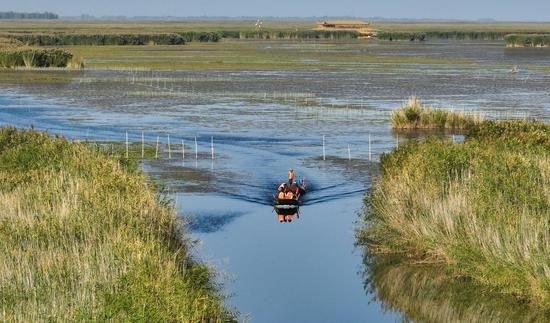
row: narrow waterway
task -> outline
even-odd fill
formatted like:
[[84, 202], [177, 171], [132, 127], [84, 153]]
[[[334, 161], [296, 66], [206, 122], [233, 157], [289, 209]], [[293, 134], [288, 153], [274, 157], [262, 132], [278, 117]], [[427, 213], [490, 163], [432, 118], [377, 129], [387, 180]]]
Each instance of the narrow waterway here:
[[[140, 143], [142, 131], [147, 144], [160, 143], [159, 160], [144, 161], [143, 169], [162, 184], [175, 201], [179, 215], [186, 221], [189, 231], [200, 241], [195, 248], [196, 257], [212, 265], [221, 274], [218, 278], [229, 295], [228, 302], [241, 312], [241, 318], [259, 322], [304, 322], [430, 320], [418, 314], [427, 308], [420, 302], [415, 309], [414, 300], [426, 300], [425, 295], [402, 292], [421, 282], [413, 277], [430, 277], [426, 272], [403, 268], [387, 271], [367, 260], [362, 249], [355, 247], [354, 235], [363, 205], [363, 198], [377, 173], [379, 156], [404, 140], [392, 134], [389, 125], [389, 111], [409, 96], [416, 94], [431, 103], [484, 113], [489, 117], [527, 117], [548, 120], [550, 113], [550, 58], [542, 52], [525, 51], [509, 52], [499, 44], [441, 43], [437, 44], [357, 45], [357, 49], [378, 53], [446, 57], [449, 64], [400, 65], [381, 68], [376, 65], [327, 73], [320, 71], [285, 71], [273, 72], [243, 71], [165, 72], [181, 89], [193, 84], [193, 91], [178, 96], [171, 92], [150, 97], [141, 95], [142, 84], [129, 83], [124, 72], [94, 71], [80, 73], [66, 84], [8, 84], [0, 86], [0, 124], [45, 130], [79, 140], [124, 142], [127, 132], [130, 142]], [[290, 167], [311, 187], [298, 214], [291, 222], [280, 223], [271, 205], [274, 192]], [[505, 307], [509, 318], [526, 311], [507, 302], [482, 302], [483, 309], [471, 310], [469, 318], [482, 319], [486, 309], [497, 312]], [[431, 313], [445, 310], [445, 319], [464, 320], [462, 308], [430, 299]], [[521, 65], [520, 73], [512, 75], [507, 71], [510, 65]], [[269, 99], [267, 93], [287, 93], [285, 98]], [[303, 93], [316, 103], [303, 105]], [[424, 284], [436, 292], [442, 285]], [[183, 159], [182, 139], [187, 153]], [[172, 144], [168, 153], [168, 135]]]

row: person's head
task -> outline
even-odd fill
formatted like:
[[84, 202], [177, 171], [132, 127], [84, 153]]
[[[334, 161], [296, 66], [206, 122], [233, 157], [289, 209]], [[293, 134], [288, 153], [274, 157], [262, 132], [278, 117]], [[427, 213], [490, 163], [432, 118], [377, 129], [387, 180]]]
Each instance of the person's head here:
[[291, 169], [288, 170], [291, 172], [295, 171], [291, 168]]

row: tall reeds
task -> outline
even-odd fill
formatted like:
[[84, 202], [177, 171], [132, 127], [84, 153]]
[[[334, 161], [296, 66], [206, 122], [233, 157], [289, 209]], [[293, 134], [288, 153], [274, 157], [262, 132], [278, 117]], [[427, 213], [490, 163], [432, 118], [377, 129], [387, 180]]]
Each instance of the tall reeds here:
[[104, 154], [82, 144], [72, 143], [40, 133], [3, 128], [0, 133], [0, 256], [0, 321], [142, 321], [223, 322], [233, 320], [233, 316], [226, 310], [210, 269], [190, 258], [191, 243], [187, 234], [182, 232], [170, 202], [160, 197], [142, 174], [132, 171]]
[[505, 42], [507, 47], [550, 47], [550, 34], [509, 34], [504, 37]]
[[60, 49], [43, 49], [23, 47], [14, 47], [12, 48], [8, 48], [0, 49], [0, 67], [8, 68], [19, 67], [67, 67], [73, 58], [73, 54], [68, 51]]
[[416, 96], [412, 96], [398, 109], [391, 112], [391, 124], [394, 129], [466, 129], [480, 123], [482, 119], [480, 116], [463, 112], [444, 109], [439, 109], [424, 105], [421, 102]]
[[452, 269], [455, 275], [468, 277], [497, 291], [515, 296], [539, 306], [550, 306], [550, 125], [525, 121], [485, 121], [472, 126], [464, 142], [454, 143], [450, 140], [432, 138], [421, 141], [410, 141], [381, 159], [381, 176], [366, 199], [367, 206], [366, 225], [360, 234], [361, 240], [369, 245], [374, 253], [400, 254], [413, 261], [444, 263]]

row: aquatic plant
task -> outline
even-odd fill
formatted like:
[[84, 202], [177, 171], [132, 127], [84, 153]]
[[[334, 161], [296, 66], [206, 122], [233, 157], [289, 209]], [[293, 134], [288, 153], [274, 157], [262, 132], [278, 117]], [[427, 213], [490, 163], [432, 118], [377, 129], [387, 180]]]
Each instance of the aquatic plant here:
[[393, 129], [466, 129], [482, 121], [480, 116], [459, 111], [448, 110], [435, 108], [423, 105], [417, 96], [411, 96], [405, 104], [400, 108], [393, 111], [390, 116]]
[[464, 142], [455, 143], [450, 140], [433, 138], [410, 141], [381, 158], [381, 176], [366, 199], [367, 208], [364, 227], [359, 234], [360, 240], [368, 245], [374, 253], [399, 254], [414, 262], [437, 262], [447, 264], [454, 275], [467, 277], [496, 291], [512, 295], [540, 306], [548, 306], [550, 302], [550, 269], [549, 265], [550, 245], [550, 195], [550, 128], [549, 124], [527, 121], [484, 121], [472, 125]]
[[20, 34], [7, 34], [3, 37], [13, 38], [27, 45], [46, 46], [79, 45], [146, 45], [150, 44], [161, 45], [181, 45], [185, 44], [185, 39], [180, 35], [176, 33], [162, 33], [140, 34], [88, 34], [54, 33], [50, 34], [28, 33], [29, 34], [22, 33]]
[[68, 51], [60, 49], [41, 49], [25, 47], [17, 47], [13, 48], [8, 48], [0, 49], [0, 67], [9, 68], [22, 66], [29, 67], [66, 67], [73, 57], [72, 53]]
[[395, 31], [391, 32], [385, 31], [381, 31], [377, 33], [377, 38], [381, 40], [396, 41], [400, 41], [404, 40], [411, 41], [422, 41], [426, 40], [426, 33], [420, 32], [403, 32]]
[[151, 183], [124, 159], [114, 160], [99, 151], [78, 143], [71, 143], [61, 138], [31, 131], [21, 131], [11, 128], [1, 128], [0, 133], [0, 266], [0, 321], [151, 321], [218, 322], [232, 321], [234, 316], [223, 307], [223, 298], [213, 280], [214, 273], [206, 266], [190, 258], [191, 243], [188, 235], [182, 230], [169, 201], [158, 195]]
[[550, 34], [509, 34], [504, 37], [507, 47], [550, 47]]

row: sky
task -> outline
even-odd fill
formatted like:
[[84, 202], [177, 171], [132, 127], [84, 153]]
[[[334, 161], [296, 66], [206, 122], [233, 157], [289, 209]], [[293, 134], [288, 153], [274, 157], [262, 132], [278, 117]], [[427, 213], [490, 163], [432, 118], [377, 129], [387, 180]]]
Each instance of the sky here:
[[49, 11], [64, 16], [78, 16], [82, 14], [97, 16], [174, 16], [183, 17], [187, 16], [268, 17], [305, 17], [340, 16], [427, 19], [463, 19], [467, 20], [490, 19], [509, 21], [524, 21], [529, 20], [550, 21], [550, 0], [418, 0], [414, 1], [398, 0], [239, 0], [205, 0], [199, 1], [177, 0], [38, 0], [0, 0], [0, 11], [44, 12]]

